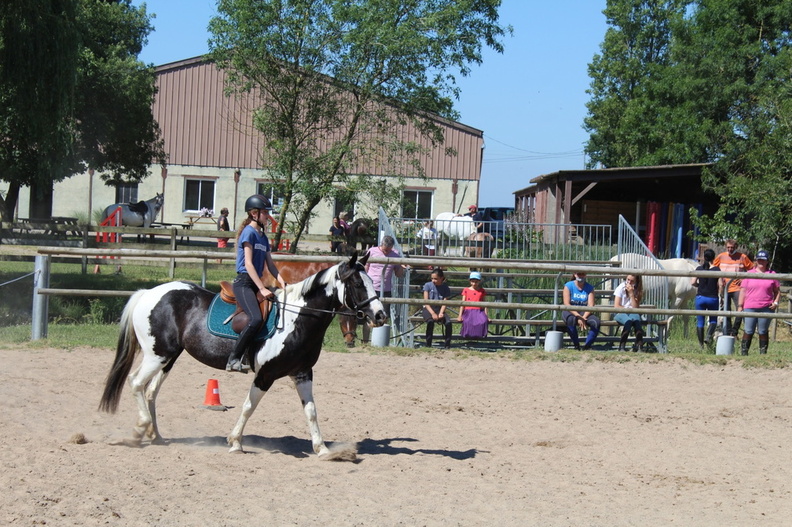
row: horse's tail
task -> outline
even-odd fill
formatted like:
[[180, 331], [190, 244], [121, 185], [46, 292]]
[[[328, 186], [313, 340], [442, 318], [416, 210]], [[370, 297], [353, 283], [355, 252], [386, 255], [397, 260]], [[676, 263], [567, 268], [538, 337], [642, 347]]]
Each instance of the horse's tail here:
[[136, 355], [140, 348], [132, 321], [132, 315], [137, 304], [146, 290], [139, 290], [131, 296], [122, 313], [120, 324], [120, 330], [115, 359], [107, 378], [103, 394], [99, 406], [99, 410], [111, 413], [116, 412], [125, 381], [131, 371]]

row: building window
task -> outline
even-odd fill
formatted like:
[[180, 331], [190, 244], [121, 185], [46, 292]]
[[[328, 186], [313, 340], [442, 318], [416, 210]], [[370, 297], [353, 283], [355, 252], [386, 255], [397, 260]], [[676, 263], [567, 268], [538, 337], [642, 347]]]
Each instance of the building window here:
[[184, 212], [197, 212], [204, 208], [214, 211], [215, 185], [215, 180], [199, 179], [187, 179], [185, 182], [185, 193]]
[[259, 182], [257, 185], [257, 193], [269, 198], [273, 207], [272, 214], [278, 214], [283, 203], [284, 199], [281, 189], [271, 182]]
[[334, 217], [339, 216], [342, 212], [346, 212], [348, 214], [350, 223], [354, 219], [355, 201], [355, 193], [348, 191], [343, 191], [337, 195], [334, 201], [333, 215]]
[[124, 203], [138, 203], [138, 183], [118, 183], [116, 186], [115, 203], [123, 204]]
[[428, 219], [432, 218], [432, 202], [433, 192], [425, 190], [405, 190], [402, 199], [402, 217], [408, 219]]

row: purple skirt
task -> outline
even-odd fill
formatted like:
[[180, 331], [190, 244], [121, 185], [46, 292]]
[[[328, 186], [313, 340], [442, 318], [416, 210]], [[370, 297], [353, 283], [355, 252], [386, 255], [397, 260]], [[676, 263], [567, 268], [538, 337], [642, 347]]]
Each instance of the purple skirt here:
[[476, 309], [468, 309], [462, 312], [462, 328], [460, 334], [462, 338], [482, 338], [487, 336], [488, 330], [488, 324], [489, 320], [486, 313], [482, 310]]

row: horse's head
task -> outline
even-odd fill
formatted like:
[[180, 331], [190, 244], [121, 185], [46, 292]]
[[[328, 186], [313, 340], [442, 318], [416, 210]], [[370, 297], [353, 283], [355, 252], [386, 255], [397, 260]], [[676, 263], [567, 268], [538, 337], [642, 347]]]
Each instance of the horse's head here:
[[368, 258], [368, 252], [361, 260], [357, 260], [358, 253], [355, 251], [349, 261], [339, 264], [337, 277], [341, 284], [339, 288], [339, 299], [343, 305], [355, 313], [357, 318], [361, 320], [368, 319], [370, 325], [381, 326], [385, 324], [387, 317], [382, 303], [377, 296], [372, 280], [365, 272], [365, 264]]

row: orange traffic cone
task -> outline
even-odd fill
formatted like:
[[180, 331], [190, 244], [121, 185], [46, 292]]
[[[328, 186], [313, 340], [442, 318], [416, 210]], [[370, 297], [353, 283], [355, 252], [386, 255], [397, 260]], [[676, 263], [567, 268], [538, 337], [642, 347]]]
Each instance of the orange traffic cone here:
[[204, 408], [215, 410], [228, 410], [225, 406], [220, 403], [218, 380], [216, 379], [209, 379], [207, 383], [206, 391], [205, 395]]

